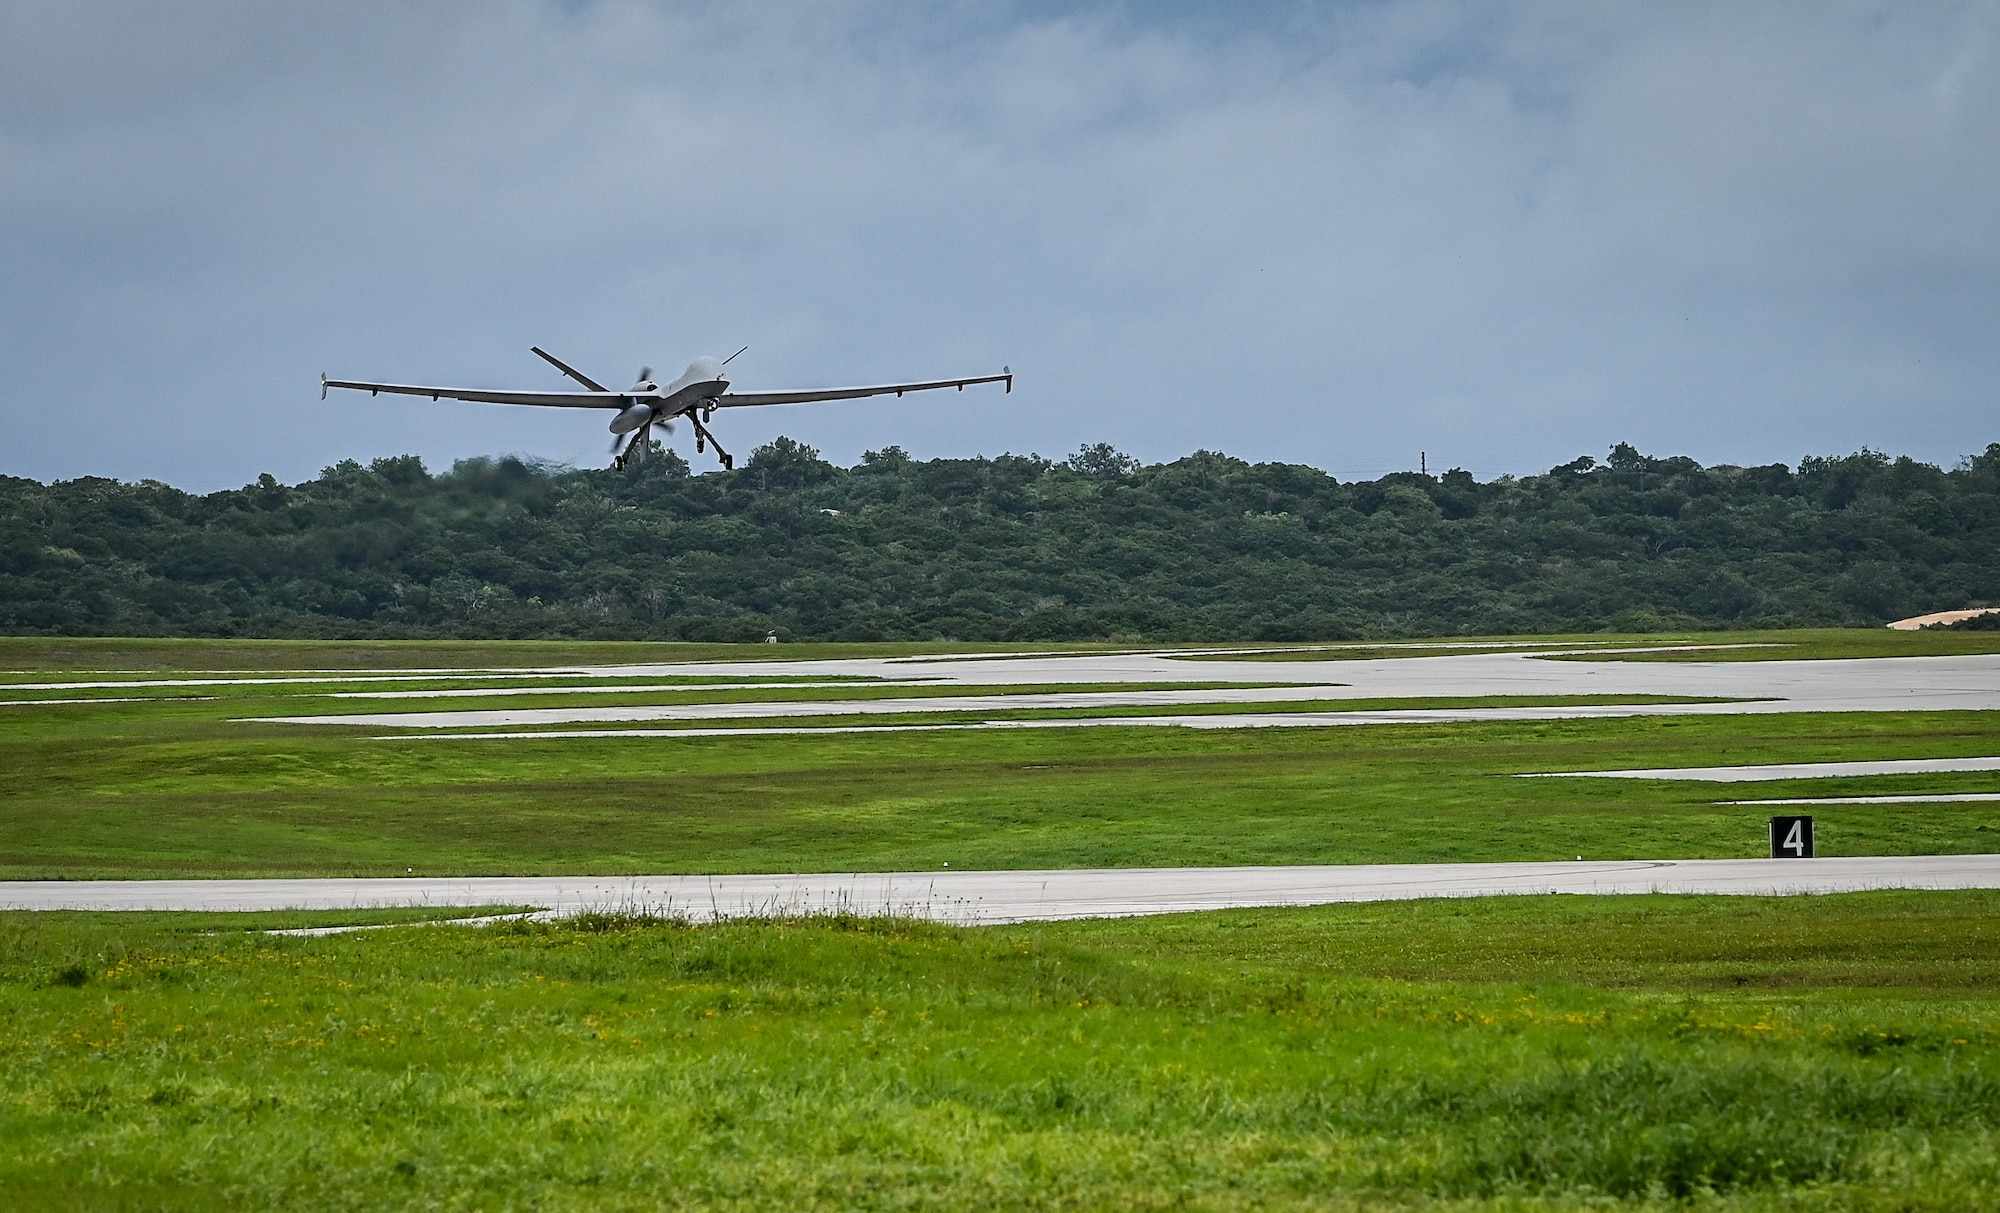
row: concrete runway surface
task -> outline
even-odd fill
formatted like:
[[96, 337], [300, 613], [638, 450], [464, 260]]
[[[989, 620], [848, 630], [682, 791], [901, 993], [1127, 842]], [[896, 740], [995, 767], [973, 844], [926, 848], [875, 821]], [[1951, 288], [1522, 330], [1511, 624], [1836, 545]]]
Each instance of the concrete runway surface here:
[[559, 916], [594, 911], [659, 913], [701, 921], [741, 917], [837, 913], [896, 914], [961, 925], [1126, 916], [1221, 909], [1488, 895], [1684, 893], [1790, 895], [1885, 889], [2000, 888], [2000, 855], [1440, 864], [617, 877], [548, 877], [0, 882], [0, 909], [235, 911], [294, 909], [330, 910], [403, 906], [534, 905]]
[[1816, 778], [1856, 777], [1911, 774], [2000, 771], [2000, 757], [1971, 757], [1843, 761], [1704, 767], [1629, 769], [1533, 773], [1516, 776], [1522, 778], [1609, 778], [1721, 782], [1753, 782]]
[[[1197, 661], [1147, 654], [928, 659], [915, 671], [907, 658], [612, 667], [599, 675], [654, 677], [725, 674], [742, 679], [811, 675], [895, 679], [919, 672], [941, 684], [968, 688], [1118, 682], [1152, 684], [1145, 690], [974, 694], [889, 700], [788, 700], [696, 704], [484, 709], [259, 717], [262, 722], [380, 728], [483, 729], [623, 722], [703, 721], [1064, 708], [1099, 709], [1371, 699], [1590, 695], [1733, 699], [1732, 703], [1614, 704], [1443, 710], [1447, 719], [1555, 719], [1615, 715], [1704, 715], [1745, 713], [2000, 710], [2000, 655], [1789, 661], [1680, 661], [1549, 660], [1546, 654], [1481, 653], [1460, 655], [1341, 661]], [[1158, 684], [1197, 681], [1292, 685], [1157, 689]], [[1140, 719], [1121, 723], [1185, 725], [1182, 720]]]
[[1849, 805], [2000, 802], [2000, 793], [1934, 793], [1891, 795], [1816, 797], [1719, 801], [1715, 803], [1726, 805], [1769, 806], [1798, 805]]

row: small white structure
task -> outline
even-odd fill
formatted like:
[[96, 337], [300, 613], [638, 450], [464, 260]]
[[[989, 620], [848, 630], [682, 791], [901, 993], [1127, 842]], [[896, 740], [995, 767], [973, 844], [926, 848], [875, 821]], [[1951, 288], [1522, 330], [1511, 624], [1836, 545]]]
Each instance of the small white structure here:
[[1918, 630], [1927, 626], [1956, 623], [1969, 619], [1989, 614], [2000, 613], [2000, 607], [1985, 607], [1938, 612], [1904, 619], [1889, 623], [1887, 627], [1894, 630], [1909, 631]]

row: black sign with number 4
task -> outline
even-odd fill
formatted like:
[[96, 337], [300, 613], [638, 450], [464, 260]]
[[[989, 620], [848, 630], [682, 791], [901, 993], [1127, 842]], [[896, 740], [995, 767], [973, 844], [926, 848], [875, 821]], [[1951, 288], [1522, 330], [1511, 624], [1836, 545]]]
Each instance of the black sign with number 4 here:
[[1812, 816], [1775, 816], [1770, 819], [1770, 834], [1771, 854], [1772, 858], [1814, 858], [1814, 825]]

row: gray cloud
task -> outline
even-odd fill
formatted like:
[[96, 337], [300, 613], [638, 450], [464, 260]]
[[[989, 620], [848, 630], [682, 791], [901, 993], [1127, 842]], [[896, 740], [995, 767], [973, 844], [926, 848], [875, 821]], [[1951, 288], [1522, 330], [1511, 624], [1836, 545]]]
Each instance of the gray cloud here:
[[1622, 439], [1715, 462], [1759, 462], [1871, 445], [1946, 462], [2000, 438], [1992, 404], [2000, 356], [2000, 109], [1993, 5], [1392, 3], [1174, 12], [1136, 6], [550, 4], [505, 0], [481, 5], [15, 4], [0, 17], [0, 472], [43, 477], [101, 474], [211, 487], [413, 449], [434, 463], [502, 450], [596, 463], [608, 438], [591, 417], [423, 401], [317, 400], [316, 374], [556, 387], [525, 347], [537, 342], [608, 378], [750, 343], [738, 379], [747, 389], [1016, 368], [1020, 390], [730, 416], [734, 449], [788, 432], [843, 460], [893, 442], [925, 455], [1067, 450], [1103, 438], [1152, 460], [1206, 446], [1359, 474], [1414, 464], [1417, 451], [1485, 473], [1535, 470]]

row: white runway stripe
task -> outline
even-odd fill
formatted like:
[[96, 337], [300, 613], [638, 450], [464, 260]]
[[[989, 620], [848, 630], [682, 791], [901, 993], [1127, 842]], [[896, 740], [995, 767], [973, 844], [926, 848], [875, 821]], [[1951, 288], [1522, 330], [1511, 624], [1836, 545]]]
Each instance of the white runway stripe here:
[[352, 699], [496, 698], [515, 695], [697, 693], [740, 690], [779, 691], [815, 690], [822, 688], [902, 688], [935, 685], [933, 680], [912, 680], [888, 682], [876, 680], [851, 680], [803, 684], [796, 682], [734, 682], [699, 684], [654, 684], [630, 685], [610, 684], [397, 690], [328, 692], [326, 698]]
[[[628, 738], [698, 738], [1118, 727], [1176, 727], [1197, 729], [1316, 728], [1371, 725], [1465, 723], [1625, 717], [1658, 714], [1663, 705], [1585, 705], [1580, 707], [1357, 710], [1284, 713], [1243, 713], [1002, 720], [874, 725], [649, 728], [385, 734], [371, 740], [457, 740]], [[1672, 705], [1713, 710], [1724, 705]]]
[[[2000, 711], [2000, 655], [1772, 662], [1681, 662], [1553, 661], [1538, 655], [1487, 653], [1341, 661], [1185, 661], [1152, 654], [1076, 655], [1060, 657], [925, 657], [921, 672], [965, 689], [966, 694], [886, 700], [522, 707], [510, 709], [268, 717], [273, 722], [376, 728], [505, 730], [533, 726], [601, 726], [617, 723], [746, 721], [786, 716], [959, 713], [989, 718], [1024, 709], [1189, 706], [1203, 704], [1297, 704], [1312, 700], [1474, 700], [1490, 697], [1543, 700], [1582, 695], [1624, 706], [1649, 698], [1667, 701], [1606, 712], [1585, 707], [1488, 710], [1478, 716], [1433, 719], [1560, 719], [1643, 714], [1661, 716], [1788, 712]], [[809, 674], [844, 678], [907, 678], [913, 667], [893, 659], [850, 659], [617, 668], [625, 678], [724, 674], [745, 680]], [[1151, 683], [1145, 690], [997, 694], [1000, 686]], [[575, 684], [614, 670], [570, 671], [565, 681]], [[1262, 683], [1259, 687], [1194, 688], [1190, 683]], [[1689, 704], [1696, 697], [1734, 702]]]
[[1715, 803], [1727, 805], [1767, 805], [1778, 806], [1801, 805], [1847, 805], [1967, 802], [2000, 802], [2000, 793], [1930, 794], [1889, 795], [1720, 801]]
[[0, 707], [132, 703], [137, 702], [160, 703], [202, 701], [214, 700], [214, 696], [136, 696], [132, 697], [98, 697], [12, 700], [0, 699]]
[[2000, 887], [2000, 855], [1902, 857], [1442, 864], [671, 876], [0, 882], [0, 909], [154, 911], [328, 910], [406, 906], [533, 905], [564, 914], [598, 911], [673, 914], [696, 920], [817, 913], [897, 914], [964, 924], [1123, 916], [1236, 908], [1490, 895], [1691, 893], [1745, 895], [1793, 895], [1894, 888], [1955, 889]]
[[367, 714], [258, 717], [259, 722], [274, 723], [420, 728], [505, 727], [542, 724], [763, 719], [781, 717], [979, 713], [1042, 709], [1074, 709], [1294, 702], [1343, 697], [1341, 684], [1095, 691], [1071, 691], [932, 696], [885, 699], [769, 700], [625, 706], [494, 709]]
[[1518, 776], [1524, 778], [1609, 778], [1740, 782], [1814, 778], [1985, 771], [2000, 771], [2000, 757], [1972, 757], [1889, 760], [1843, 761], [1754, 765], [1533, 773]]

